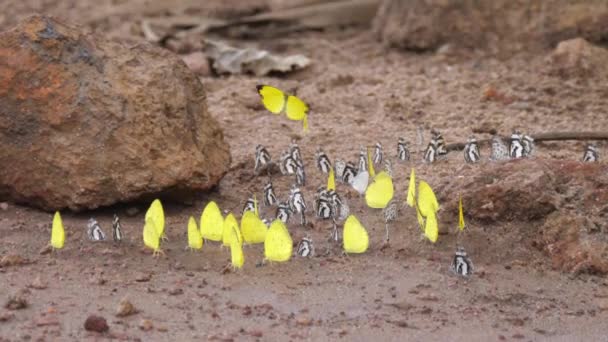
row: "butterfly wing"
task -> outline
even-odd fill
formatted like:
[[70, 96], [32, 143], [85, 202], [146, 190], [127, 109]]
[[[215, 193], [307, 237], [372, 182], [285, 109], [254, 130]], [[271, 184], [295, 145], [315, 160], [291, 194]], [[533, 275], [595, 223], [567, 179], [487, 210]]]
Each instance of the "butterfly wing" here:
[[145, 220], [154, 220], [154, 225], [158, 231], [158, 235], [161, 237], [164, 235], [165, 221], [164, 211], [161, 203], [159, 199], [155, 199], [152, 203], [145, 215]]
[[425, 230], [425, 235], [430, 241], [434, 243], [437, 241], [438, 237], [438, 225], [435, 213], [433, 212], [426, 217]]
[[222, 241], [223, 233], [223, 229], [224, 219], [218, 206], [214, 201], [210, 201], [207, 205], [201, 214], [200, 225], [201, 236], [205, 239], [213, 241]]
[[459, 200], [459, 227], [460, 231], [464, 230], [465, 226], [464, 216], [463, 213], [463, 209], [462, 198], [460, 195]]
[[190, 216], [188, 224], [188, 243], [190, 248], [195, 249], [201, 249], [203, 245], [203, 240], [194, 218]]
[[240, 234], [238, 230], [238, 226], [235, 227], [233, 226], [231, 237], [230, 239], [231, 263], [234, 268], [242, 268], [244, 261], [244, 256], [242, 248], [242, 239], [238, 238]]
[[262, 102], [265, 108], [272, 113], [276, 114], [280, 114], [285, 106], [286, 100], [286, 96], [282, 91], [277, 88], [271, 86], [265, 85], [258, 85], [257, 90], [261, 97]]
[[356, 175], [358, 176], [354, 177], [351, 183], [351, 186], [361, 195], [365, 193], [368, 187], [369, 181], [369, 173], [366, 171], [361, 171]]
[[406, 200], [408, 205], [413, 208], [415, 205], [416, 190], [415, 171], [412, 167], [409, 183], [407, 196], [407, 200]]
[[436, 197], [432, 189], [429, 184], [424, 181], [420, 181], [418, 187], [418, 204], [420, 211], [423, 216], [428, 217], [431, 213], [434, 214], [439, 210], [439, 205]]
[[368, 187], [365, 193], [365, 197], [367, 205], [371, 208], [381, 209], [385, 208], [390, 201], [393, 197], [394, 193], [394, 189], [392, 179], [386, 172], [382, 171], [383, 172], [378, 173], [371, 184]]
[[250, 211], [246, 211], [243, 215], [241, 219], [241, 231], [244, 243], [254, 244], [263, 243], [265, 240], [267, 232], [267, 228], [260, 218]]
[[291, 258], [293, 246], [292, 239], [287, 228], [283, 222], [277, 219], [271, 225], [266, 235], [266, 238], [264, 242], [264, 250], [265, 258], [270, 261], [283, 262], [287, 261]]
[[160, 237], [158, 234], [158, 230], [155, 226], [155, 221], [147, 219], [145, 222], [143, 230], [143, 239], [145, 246], [152, 249], [156, 252], [160, 246]]
[[56, 249], [60, 249], [63, 248], [65, 240], [65, 232], [61, 217], [59, 212], [56, 212], [54, 216], [52, 224], [51, 237], [51, 246]]
[[286, 116], [291, 120], [297, 121], [301, 121], [305, 119], [307, 115], [308, 110], [308, 106], [301, 100], [295, 96], [291, 95], [287, 97], [286, 112]]
[[334, 192], [336, 188], [335, 181], [335, 174], [333, 169], [330, 169], [330, 170], [327, 183], [327, 190], [334, 190]]
[[344, 224], [343, 235], [343, 247], [346, 253], [364, 253], [368, 249], [369, 243], [369, 237], [367, 231], [359, 221], [354, 215], [349, 215]]
[[371, 152], [369, 148], [367, 150], [367, 155], [368, 171], [370, 175], [372, 178], [375, 177], [375, 171]]
[[236, 219], [233, 214], [229, 213], [226, 217], [223, 224], [222, 233], [222, 241], [224, 246], [230, 246], [235, 230], [236, 232], [236, 236], [238, 239], [238, 241], [242, 243], [243, 239]]

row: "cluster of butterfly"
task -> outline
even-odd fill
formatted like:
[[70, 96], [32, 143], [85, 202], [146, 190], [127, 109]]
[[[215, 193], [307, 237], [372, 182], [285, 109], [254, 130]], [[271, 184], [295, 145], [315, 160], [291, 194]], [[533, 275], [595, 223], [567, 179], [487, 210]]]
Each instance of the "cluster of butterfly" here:
[[[56, 249], [60, 249], [64, 247], [65, 239], [65, 232], [60, 214], [59, 212], [56, 212], [53, 219], [50, 245]], [[94, 241], [105, 241], [106, 237], [97, 220], [93, 218], [90, 218], [87, 224], [87, 235], [89, 240]], [[114, 213], [112, 225], [113, 241], [118, 242], [122, 241], [123, 235], [119, 217]]]

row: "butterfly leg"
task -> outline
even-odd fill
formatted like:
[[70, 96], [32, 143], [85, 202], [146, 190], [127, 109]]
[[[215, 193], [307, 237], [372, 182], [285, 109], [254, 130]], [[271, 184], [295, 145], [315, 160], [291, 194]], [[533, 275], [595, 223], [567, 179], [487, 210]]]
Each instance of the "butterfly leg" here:
[[386, 231], [385, 236], [384, 245], [388, 245], [389, 243], [389, 224], [387, 221], [385, 224], [385, 229]]
[[159, 248], [159, 249], [154, 250], [153, 254], [151, 255], [155, 258], [157, 258], [161, 256], [166, 257], [166, 255], [163, 250]]

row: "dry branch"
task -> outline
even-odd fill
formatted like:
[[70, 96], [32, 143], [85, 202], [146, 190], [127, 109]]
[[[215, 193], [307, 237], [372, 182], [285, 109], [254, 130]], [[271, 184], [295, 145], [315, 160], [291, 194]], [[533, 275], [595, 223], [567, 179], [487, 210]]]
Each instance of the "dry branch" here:
[[[608, 132], [549, 132], [545, 133], [541, 133], [532, 135], [535, 142], [550, 141], [575, 140], [608, 140]], [[447, 151], [456, 151], [463, 150], [465, 146], [465, 143], [455, 143], [447, 145]], [[480, 145], [491, 144], [491, 139], [485, 139], [477, 141]], [[508, 140], [508, 137], [502, 137], [503, 139]]]

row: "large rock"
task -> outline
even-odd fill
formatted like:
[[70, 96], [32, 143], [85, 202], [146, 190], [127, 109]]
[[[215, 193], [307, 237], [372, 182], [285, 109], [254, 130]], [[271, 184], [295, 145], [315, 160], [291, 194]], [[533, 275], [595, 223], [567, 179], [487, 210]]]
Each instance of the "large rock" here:
[[458, 211], [457, 204], [451, 200], [454, 194], [461, 193], [465, 207], [467, 218], [490, 227], [493, 223], [509, 221], [517, 223], [512, 227], [522, 227], [522, 236], [532, 236], [536, 246], [547, 252], [556, 268], [565, 271], [599, 273], [608, 273], [608, 165], [604, 163], [585, 163], [574, 161], [528, 159], [477, 165], [467, 165], [469, 177], [455, 178], [438, 187], [439, 201], [446, 204], [443, 209], [448, 213], [441, 218], [456, 220]]
[[595, 42], [605, 40], [608, 36], [608, 26], [604, 24], [608, 19], [608, 1], [600, 0], [546, 0], [540, 1], [518, 0], [384, 0], [374, 22], [374, 31], [385, 44], [411, 50], [423, 50], [434, 49], [444, 44], [451, 43], [461, 46], [494, 50], [516, 50], [552, 46], [563, 40], [579, 36]]
[[51, 18], [35, 16], [26, 20], [13, 30], [0, 34], [0, 198], [52, 210], [67, 208], [78, 210], [157, 196], [185, 199], [216, 185], [229, 168], [230, 161], [229, 148], [218, 124], [207, 112], [205, 92], [200, 82], [176, 56], [152, 45], [125, 46], [62, 24]]
[[608, 77], [608, 50], [592, 44], [581, 38], [577, 38], [560, 42], [548, 58], [548, 72], [565, 78], [578, 77], [587, 77], [595, 75], [599, 76]]

